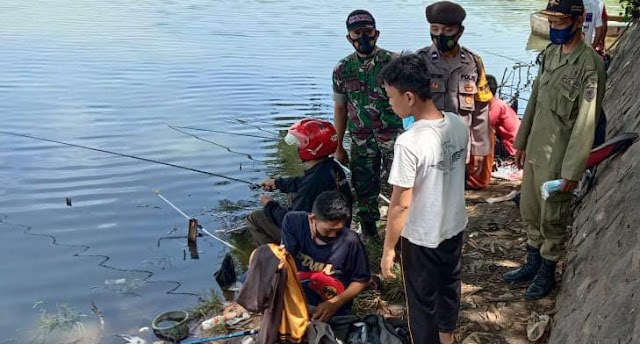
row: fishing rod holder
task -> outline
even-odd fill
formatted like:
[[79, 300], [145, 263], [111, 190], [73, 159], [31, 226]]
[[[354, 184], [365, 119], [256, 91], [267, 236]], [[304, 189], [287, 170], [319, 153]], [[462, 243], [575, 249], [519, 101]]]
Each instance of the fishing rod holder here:
[[198, 231], [197, 230], [199, 226], [197, 219], [193, 218], [190, 218], [188, 222], [188, 233], [187, 237], [189, 242], [193, 242], [195, 243], [197, 239], [197, 235]]
[[191, 218], [188, 223], [188, 233], [187, 235], [189, 251], [192, 259], [199, 259], [199, 256], [197, 248], [197, 241], [198, 231], [199, 225], [197, 219]]
[[[199, 255], [197, 247], [197, 237], [203, 235], [198, 232], [198, 228], [202, 228], [198, 223], [197, 219], [191, 217], [188, 221], [188, 229], [186, 239], [187, 237], [187, 246], [188, 246], [191, 259], [195, 260], [199, 260]], [[184, 239], [186, 236], [172, 236], [170, 237], [163, 237], [158, 240], [158, 248], [160, 245], [160, 241], [164, 239]]]

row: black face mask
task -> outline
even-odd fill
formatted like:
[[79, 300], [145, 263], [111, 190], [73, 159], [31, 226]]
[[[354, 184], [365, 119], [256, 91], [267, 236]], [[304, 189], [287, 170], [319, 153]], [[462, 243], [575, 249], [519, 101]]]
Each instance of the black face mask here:
[[318, 239], [328, 245], [330, 245], [336, 241], [337, 237], [331, 237], [322, 235], [317, 229], [317, 225], [314, 224], [315, 236]]
[[446, 52], [450, 51], [456, 47], [458, 39], [458, 34], [453, 35], [449, 36], [443, 34], [439, 35], [435, 35], [431, 34], [431, 38], [434, 42], [437, 48], [442, 52]]
[[[352, 44], [356, 50], [358, 52], [364, 55], [368, 55], [372, 54], [375, 49], [376, 38], [378, 38], [376, 36], [370, 37], [369, 35], [363, 34], [356, 40], [352, 40]], [[354, 46], [356, 41], [358, 43], [358, 47]]]

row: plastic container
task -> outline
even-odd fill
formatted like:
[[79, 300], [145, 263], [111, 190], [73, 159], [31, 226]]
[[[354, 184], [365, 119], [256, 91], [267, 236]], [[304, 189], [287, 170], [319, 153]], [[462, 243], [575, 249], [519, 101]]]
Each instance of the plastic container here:
[[178, 342], [188, 337], [189, 335], [189, 330], [187, 324], [189, 314], [185, 311], [169, 311], [171, 312], [166, 312], [159, 315], [152, 321], [152, 328], [154, 333], [158, 338], [169, 341]]
[[558, 180], [554, 180], [548, 181], [542, 184], [541, 189], [541, 195], [543, 200], [545, 200], [549, 198], [551, 194], [552, 194], [561, 190], [562, 186], [562, 181], [563, 180], [559, 179]]

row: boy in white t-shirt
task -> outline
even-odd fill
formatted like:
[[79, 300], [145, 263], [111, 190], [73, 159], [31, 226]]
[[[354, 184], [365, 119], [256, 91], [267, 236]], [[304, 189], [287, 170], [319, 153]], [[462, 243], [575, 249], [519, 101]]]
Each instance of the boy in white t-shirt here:
[[464, 193], [465, 181], [465, 161], [469, 135], [467, 127], [457, 114], [440, 112], [432, 101], [430, 87], [430, 74], [424, 61], [415, 54], [399, 56], [382, 70], [381, 77], [392, 108], [397, 115], [403, 119], [413, 115], [415, 122], [395, 141], [393, 162], [388, 182], [393, 186], [381, 264], [383, 276], [392, 279], [396, 245], [400, 239], [401, 263], [409, 316], [409, 326], [412, 342], [449, 344], [454, 342], [453, 332], [456, 328], [460, 304], [461, 276], [461, 251], [463, 244], [463, 231], [467, 224]]

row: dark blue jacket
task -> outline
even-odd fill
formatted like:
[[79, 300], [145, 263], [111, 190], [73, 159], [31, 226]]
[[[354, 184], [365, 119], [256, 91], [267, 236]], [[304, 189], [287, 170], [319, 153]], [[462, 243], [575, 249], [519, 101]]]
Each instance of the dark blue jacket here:
[[347, 197], [351, 205], [353, 200], [350, 185], [342, 168], [333, 158], [328, 158], [305, 171], [304, 176], [289, 178], [279, 178], [274, 181], [277, 189], [284, 193], [295, 193], [295, 197], [292, 201], [290, 208], [284, 207], [275, 201], [271, 201], [265, 205], [264, 211], [274, 224], [281, 228], [283, 218], [288, 211], [303, 211], [311, 213], [313, 203], [318, 195], [323, 192], [337, 190], [343, 192]]

